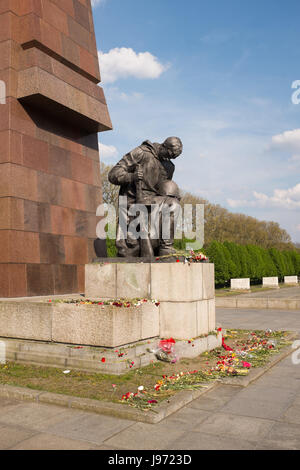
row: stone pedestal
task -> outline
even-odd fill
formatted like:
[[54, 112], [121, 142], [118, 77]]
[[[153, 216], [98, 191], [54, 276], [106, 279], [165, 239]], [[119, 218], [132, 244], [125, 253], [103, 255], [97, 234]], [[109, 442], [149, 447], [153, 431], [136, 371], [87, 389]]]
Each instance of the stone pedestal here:
[[70, 344], [113, 348], [159, 336], [159, 307], [150, 302], [141, 305], [128, 308], [109, 305], [80, 305], [64, 303], [34, 302], [11, 302], [0, 302], [0, 337]]
[[99, 264], [95, 263], [86, 265], [85, 286], [86, 298], [99, 299], [146, 298], [160, 302], [159, 323], [159, 337], [173, 337], [177, 339], [189, 339], [198, 337], [202, 335], [206, 335], [211, 331], [215, 330], [215, 303], [214, 280], [214, 265], [210, 263], [157, 263], [153, 262], [137, 263], [115, 262], [109, 262]]
[[[160, 338], [173, 337], [176, 341], [175, 351], [179, 358], [194, 357], [221, 346], [222, 333], [215, 330], [214, 264], [157, 263], [153, 262], [136, 263], [116, 262], [107, 264], [94, 264], [86, 265], [86, 287], [88, 296], [91, 300], [100, 299], [95, 303], [82, 303], [83, 296], [38, 297], [15, 299], [4, 299], [0, 301], [0, 360], [11, 360], [19, 362], [117, 374], [125, 373], [132, 367], [146, 366], [157, 359], [153, 352], [158, 346]], [[100, 300], [115, 300], [122, 297], [130, 302], [130, 307], [109, 304], [105, 305]], [[131, 301], [138, 298], [143, 301]]]

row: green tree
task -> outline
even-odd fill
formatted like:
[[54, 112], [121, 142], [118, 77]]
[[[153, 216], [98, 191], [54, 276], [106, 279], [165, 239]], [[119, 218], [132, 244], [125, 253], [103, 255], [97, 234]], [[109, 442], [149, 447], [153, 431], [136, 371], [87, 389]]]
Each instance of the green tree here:
[[224, 242], [224, 244], [222, 244], [222, 247], [223, 251], [227, 265], [228, 271], [229, 279], [232, 279], [237, 278], [239, 272], [237, 267], [234, 261], [230, 251]]
[[237, 245], [233, 242], [224, 241], [224, 245], [229, 251], [231, 255], [231, 257], [235, 265], [236, 269], [235, 277], [240, 279], [242, 271], [239, 251]]
[[282, 280], [287, 270], [286, 264], [284, 256], [282, 252], [275, 248], [271, 248], [269, 251], [277, 270], [277, 276], [278, 276], [280, 280]]
[[229, 273], [227, 264], [223, 248], [221, 244], [217, 241], [213, 241], [205, 250], [206, 253], [209, 257], [210, 261], [215, 264], [215, 281], [216, 285], [221, 286], [225, 284], [229, 279]]

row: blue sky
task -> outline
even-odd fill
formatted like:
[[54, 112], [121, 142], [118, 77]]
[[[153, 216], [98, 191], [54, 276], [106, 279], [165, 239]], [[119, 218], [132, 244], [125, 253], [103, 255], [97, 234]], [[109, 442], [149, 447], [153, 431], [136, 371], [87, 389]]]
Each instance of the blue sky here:
[[276, 221], [290, 233], [294, 241], [300, 241], [300, 105], [292, 103], [292, 83], [300, 78], [300, 34], [299, 29], [300, 3], [295, 1], [272, 0], [186, 0], [94, 0], [94, 17], [103, 87], [106, 95], [114, 127], [114, 131], [99, 134], [102, 161], [108, 164], [116, 163], [123, 155], [146, 139], [159, 142], [171, 135], [177, 135], [183, 139], [184, 153], [176, 162], [175, 180], [181, 187], [235, 212], [242, 212], [260, 219]]

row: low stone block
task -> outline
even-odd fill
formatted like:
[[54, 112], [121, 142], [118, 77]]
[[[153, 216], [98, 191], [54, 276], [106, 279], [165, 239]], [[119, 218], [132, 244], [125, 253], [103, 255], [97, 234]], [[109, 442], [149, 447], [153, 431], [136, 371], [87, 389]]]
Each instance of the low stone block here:
[[87, 264], [85, 267], [85, 294], [87, 298], [113, 299], [117, 299], [117, 265], [112, 263], [108, 263], [106, 264]]
[[184, 342], [182, 341], [178, 343], [176, 343], [175, 348], [175, 352], [179, 359], [179, 360], [183, 358], [194, 358], [207, 351], [207, 341], [208, 341], [207, 337], [202, 337], [204, 338], [196, 338], [191, 342]]
[[298, 276], [285, 276], [284, 279], [284, 283], [287, 284], [298, 284]]
[[231, 290], [250, 290], [250, 278], [242, 278], [240, 279], [231, 279]]
[[17, 338], [46, 341], [51, 341], [51, 306], [46, 304], [36, 303], [27, 304], [22, 302], [2, 302], [0, 305], [0, 337]]
[[266, 287], [278, 287], [278, 277], [264, 277], [263, 280], [263, 286]]
[[[143, 306], [126, 308], [122, 307], [89, 305], [81, 305], [77, 307], [71, 304], [59, 304], [53, 307], [53, 315], [52, 340], [56, 342], [81, 345], [87, 345], [103, 347], [115, 347], [128, 344], [146, 339], [141, 336], [146, 332], [148, 338], [152, 337], [157, 335], [158, 325], [157, 308], [154, 304]], [[147, 315], [152, 316], [152, 321], [148, 321], [142, 319]]]
[[161, 302], [160, 307], [160, 336], [164, 338], [172, 337], [175, 339], [183, 339], [188, 340], [197, 337], [197, 302]]

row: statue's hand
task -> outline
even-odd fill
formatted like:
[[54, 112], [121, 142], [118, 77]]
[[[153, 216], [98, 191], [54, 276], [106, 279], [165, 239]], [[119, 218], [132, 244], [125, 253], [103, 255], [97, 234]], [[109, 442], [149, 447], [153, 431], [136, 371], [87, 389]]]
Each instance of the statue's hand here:
[[135, 182], [142, 181], [144, 178], [143, 171], [141, 167], [139, 166], [138, 166], [134, 174], [133, 178]]

